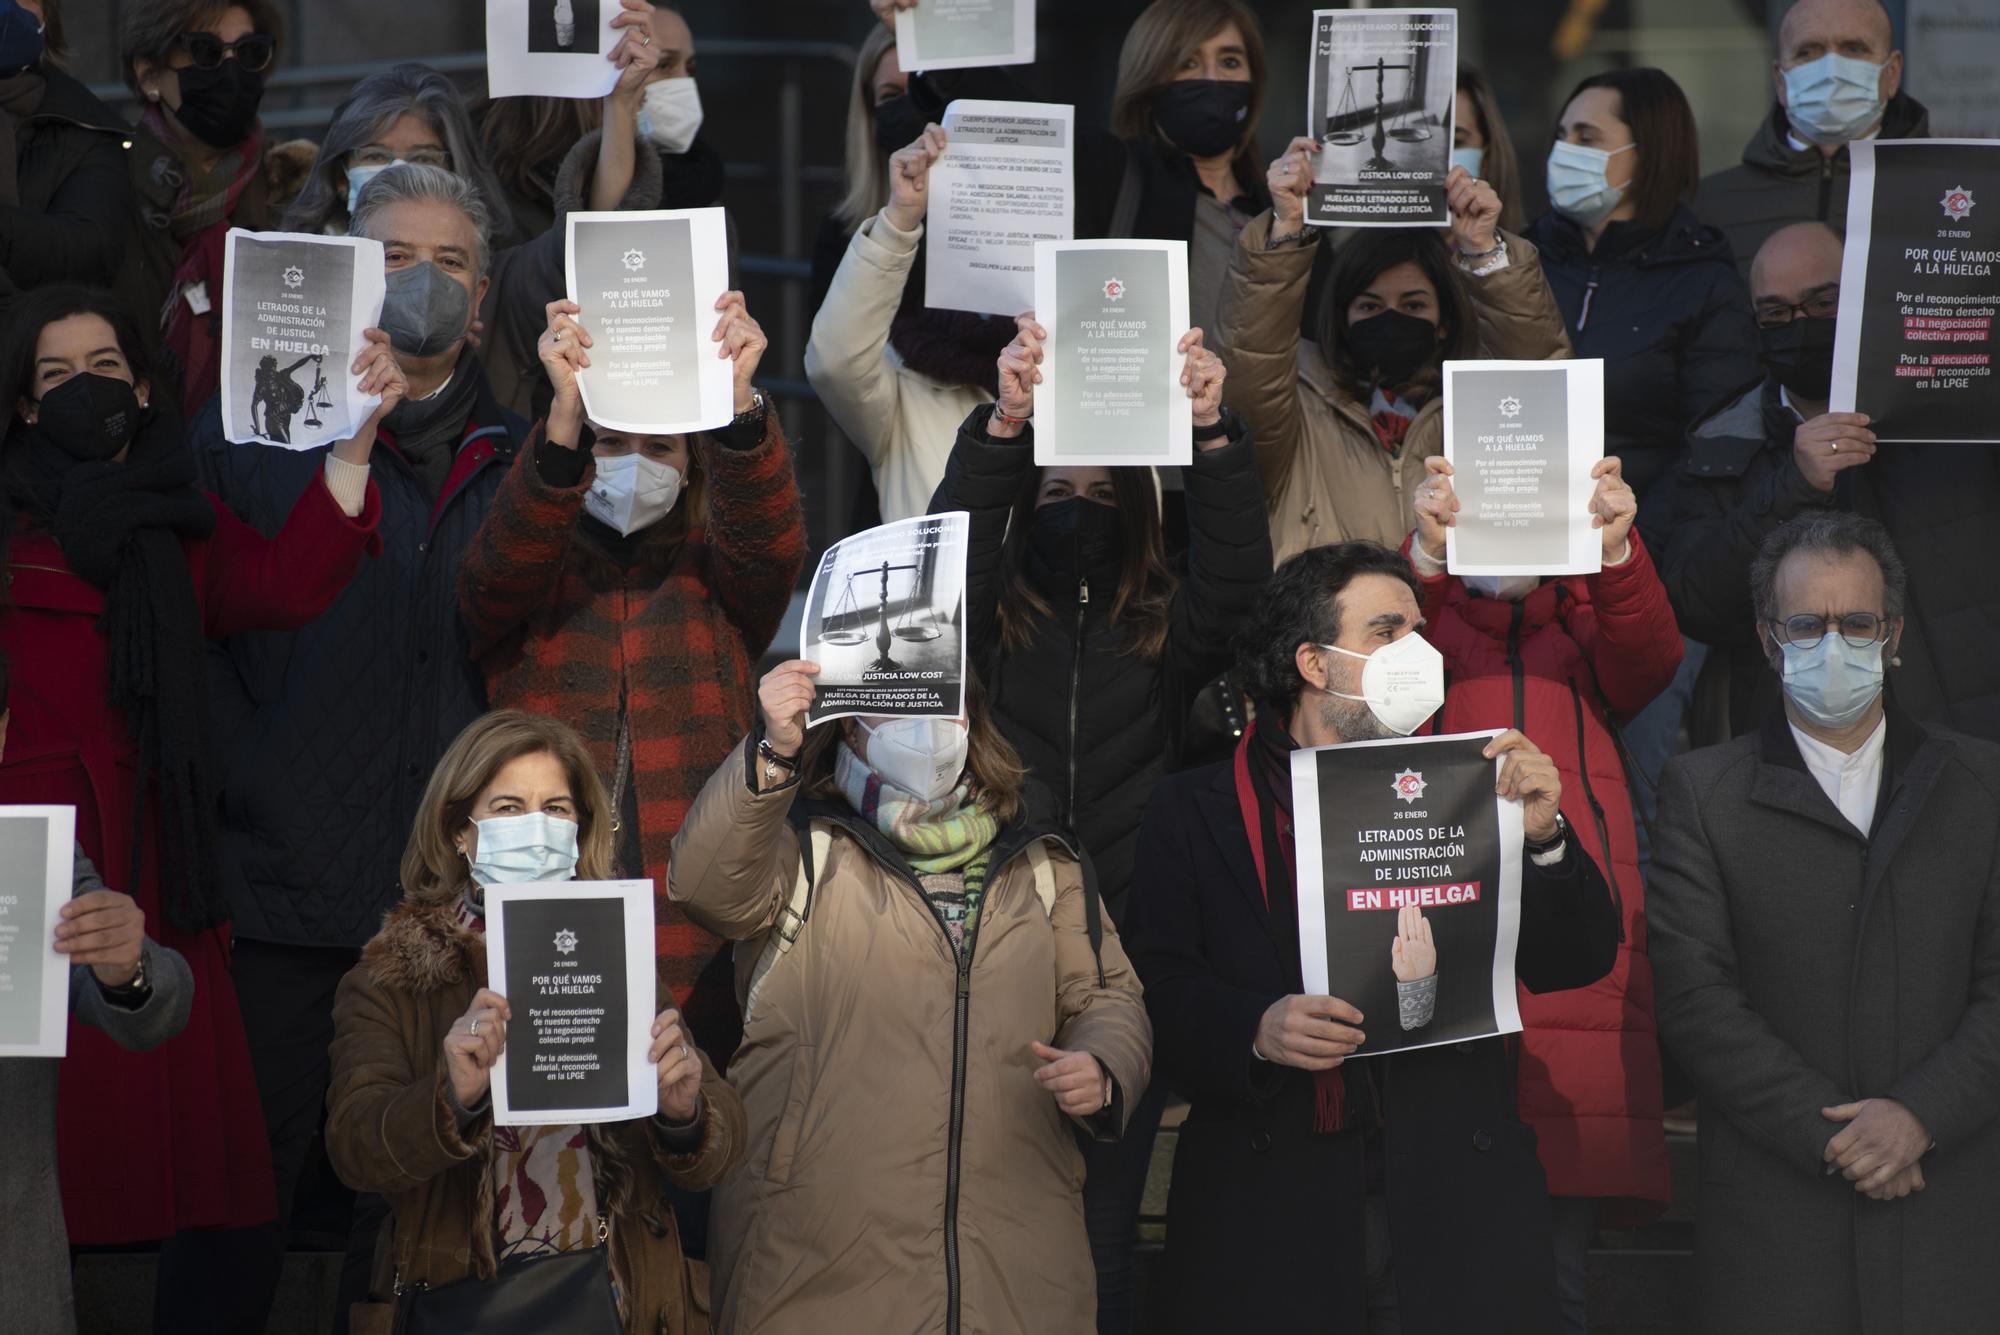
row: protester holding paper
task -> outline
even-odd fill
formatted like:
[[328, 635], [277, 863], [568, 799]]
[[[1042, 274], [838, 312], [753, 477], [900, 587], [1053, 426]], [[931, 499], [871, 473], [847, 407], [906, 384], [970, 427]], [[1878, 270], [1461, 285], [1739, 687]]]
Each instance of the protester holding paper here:
[[[459, 581], [460, 606], [493, 704], [573, 720], [598, 770], [611, 784], [617, 836], [612, 854], [622, 876], [664, 879], [670, 844], [705, 779], [754, 721], [754, 668], [777, 632], [804, 557], [806, 536], [799, 492], [778, 414], [751, 383], [768, 343], [737, 292], [725, 295], [701, 355], [730, 355], [737, 417], [712, 433], [669, 436], [603, 429], [585, 418], [577, 383], [595, 345], [578, 322], [576, 302], [553, 301], [540, 349], [555, 401], [499, 488], [491, 511], [467, 550]], [[689, 993], [720, 944], [671, 904], [661, 903], [661, 975], [705, 1044], [734, 1027], [726, 997], [718, 1014], [706, 1014]]]
[[1314, 342], [1301, 339], [1300, 326], [1320, 233], [1303, 222], [1316, 141], [1301, 136], [1269, 169], [1274, 210], [1247, 225], [1235, 249], [1215, 343], [1230, 365], [1233, 398], [1255, 438], [1269, 508], [1274, 553], [1280, 561], [1308, 547], [1360, 537], [1393, 545], [1408, 531], [1408, 499], [1425, 477], [1423, 460], [1441, 450], [1440, 362], [1448, 358], [1481, 356], [1543, 360], [1567, 356], [1570, 344], [1532, 244], [1497, 230], [1500, 202], [1490, 185], [1455, 167], [1447, 182], [1453, 224], [1448, 245], [1429, 229], [1372, 229], [1348, 239], [1336, 254]]
[[[1194, 456], [1184, 471], [1191, 539], [1184, 578], [1173, 573], [1164, 554], [1158, 493], [1148, 468], [1035, 466], [1032, 407], [1046, 330], [1028, 319], [1000, 360], [1000, 400], [973, 413], [961, 429], [931, 512], [971, 511], [967, 602], [972, 663], [990, 687], [994, 719], [1035, 775], [1056, 792], [1061, 820], [1092, 858], [1100, 897], [1115, 925], [1125, 920], [1139, 818], [1154, 784], [1176, 761], [1194, 698], [1231, 663], [1230, 642], [1270, 571], [1269, 537], [1251, 443], [1238, 415], [1223, 408], [1224, 365], [1193, 330], [1183, 338], [1185, 393], [1193, 400]], [[1158, 1082], [1141, 1097], [1119, 1142], [1086, 1144], [1085, 1206], [1097, 1268], [1100, 1332], [1132, 1328], [1132, 1249], [1138, 1212], [1166, 1090]]]
[[[1515, 1115], [1509, 1046], [1497, 1037], [1347, 1062], [1372, 1033], [1401, 1028], [1402, 1015], [1364, 1014], [1337, 996], [1304, 996], [1289, 762], [1293, 749], [1414, 733], [1445, 698], [1442, 663], [1421, 635], [1420, 587], [1404, 556], [1371, 542], [1317, 546], [1280, 566], [1239, 641], [1241, 669], [1259, 709], [1233, 760], [1163, 779], [1141, 825], [1128, 932], [1155, 1027], [1161, 1074], [1194, 1103], [1178, 1145], [1167, 1227], [1167, 1331], [1400, 1329], [1406, 1335], [1543, 1334], [1559, 1328], [1546, 1187], [1530, 1130]], [[1498, 765], [1495, 794], [1519, 802], [1525, 841], [1519, 852], [1518, 978], [1533, 992], [1589, 986], [1613, 967], [1619, 921], [1602, 876], [1560, 808], [1575, 803], [1552, 760], [1519, 731], [1509, 729], [1482, 748]]]
[[1525, 221], [1521, 199], [1522, 174], [1516, 150], [1497, 101], [1485, 76], [1472, 66], [1461, 64], [1457, 73], [1451, 162], [1492, 186], [1501, 204], [1499, 227], [1511, 233], [1519, 233]]
[[[659, 1112], [634, 1122], [496, 1128], [489, 1082], [506, 1042], [512, 1009], [488, 981], [484, 891], [494, 885], [610, 878], [616, 816], [581, 740], [561, 722], [515, 711], [496, 711], [461, 732], [432, 774], [401, 861], [403, 898], [339, 985], [326, 1144], [335, 1169], [352, 1188], [387, 1195], [394, 1211], [393, 1235], [378, 1254], [368, 1303], [355, 1306], [357, 1328], [388, 1329], [394, 1306], [465, 1302], [453, 1284], [493, 1285], [496, 1303], [512, 1287], [548, 1281], [553, 1266], [569, 1275], [571, 1329], [598, 1335], [690, 1335], [707, 1330], [705, 1280], [684, 1258], [666, 1187], [697, 1191], [713, 1186], [743, 1156], [743, 1102], [691, 1042], [663, 984], [646, 1059], [657, 1069]], [[616, 1321], [589, 1323], [615, 1297]]]
[[143, 1055], [79, 1034], [62, 1073], [66, 1158], [62, 1174], [71, 1241], [86, 1245], [163, 1239], [157, 1307], [192, 1329], [241, 1318], [256, 1301], [232, 1276], [252, 1236], [275, 1212], [262, 1120], [230, 969], [229, 908], [216, 849], [219, 721], [209, 711], [205, 640], [255, 628], [290, 629], [314, 620], [334, 602], [368, 552], [380, 551], [381, 500], [367, 472], [379, 420], [399, 399], [403, 379], [381, 342], [352, 370], [385, 401], [361, 434], [316, 457], [265, 537], [199, 490], [175, 412], [161, 409], [143, 342], [110, 295], [56, 287], [31, 293], [16, 309], [0, 365], [0, 398], [16, 413], [0, 443], [7, 597], [0, 609], [0, 651], [11, 661], [15, 710], [0, 778], [0, 802], [69, 803], [80, 809], [78, 836], [90, 860], [140, 905], [149, 937], [185, 956], [196, 984], [187, 1030], [172, 1044]]
[[2000, 515], [2000, 451], [1955, 443], [1878, 442], [1868, 414], [1828, 411], [1843, 255], [1841, 239], [1822, 223], [1802, 223], [1776, 231], [1756, 256], [1750, 277], [1766, 377], [1697, 425], [1688, 439], [1662, 574], [1683, 628], [1728, 658], [1731, 735], [1755, 726], [1777, 701], [1777, 679], [1757, 638], [1745, 571], [1770, 533], [1789, 520], [1835, 508], [1882, 522], [1912, 571], [1896, 691], [1899, 706], [1918, 719], [2000, 742], [2000, 662], [1988, 643], [2000, 617], [2000, 593], [1989, 579], [1960, 577], [1980, 566]]
[[1070, 1129], [1115, 1138], [1148, 1080], [1151, 1039], [1138, 989], [1113, 928], [1094, 923], [1076, 850], [1040, 811], [1041, 796], [973, 689], [958, 719], [847, 718], [806, 731], [818, 665], [793, 660], [763, 678], [758, 724], [709, 780], [674, 844], [668, 892], [697, 922], [739, 943], [739, 988], [747, 997], [744, 1041], [730, 1067], [748, 1108], [751, 1160], [718, 1188], [710, 1243], [720, 1332], [961, 1329], [1007, 1335], [1081, 1335], [1095, 1329], [1092, 1274], [1080, 1193], [1083, 1165]]
[[1671, 1199], [1662, 1117], [1662, 1083], [1633, 809], [1614, 729], [1635, 716], [1672, 682], [1682, 656], [1680, 632], [1647, 548], [1633, 527], [1638, 504], [1616, 457], [1606, 457], [1591, 470], [1598, 481], [1589, 509], [1602, 539], [1603, 569], [1586, 576], [1454, 576], [1446, 573], [1446, 534], [1457, 518], [1450, 462], [1432, 457], [1429, 478], [1417, 491], [1409, 556], [1420, 581], [1426, 636], [1443, 655], [1448, 690], [1438, 721], [1444, 734], [1515, 725], [1539, 739], [1586, 817], [1575, 835], [1607, 876], [1621, 916], [1620, 948], [1611, 972], [1589, 988], [1523, 998], [1517, 1094], [1519, 1115], [1533, 1129], [1551, 1195], [1563, 1329], [1578, 1335], [1587, 1329], [1585, 1263], [1595, 1227], [1632, 1227], [1658, 1216]]

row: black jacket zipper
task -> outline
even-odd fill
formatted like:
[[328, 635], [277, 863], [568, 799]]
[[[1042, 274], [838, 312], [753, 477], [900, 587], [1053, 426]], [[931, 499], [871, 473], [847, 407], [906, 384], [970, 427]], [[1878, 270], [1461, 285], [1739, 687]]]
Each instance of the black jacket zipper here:
[[1075, 827], [1077, 792], [1077, 740], [1079, 701], [1087, 610], [1090, 599], [1087, 579], [1079, 578], [1076, 626], [1068, 704], [1068, 740], [1067, 755], [1068, 783], [1063, 815], [1064, 828], [1074, 833]]
[[1600, 277], [1600, 267], [1593, 263], [1586, 287], [1577, 325], [1579, 335], [1587, 326], [1595, 293], [1599, 287]]
[[1595, 793], [1590, 778], [1581, 692], [1575, 679], [1571, 677], [1569, 684], [1572, 697], [1578, 747], [1579, 773], [1587, 803], [1591, 810], [1602, 853], [1602, 867], [1618, 911], [1620, 943], [1626, 940], [1622, 894], [1616, 878], [1615, 862], [1610, 844], [1607, 819], [1602, 805]]

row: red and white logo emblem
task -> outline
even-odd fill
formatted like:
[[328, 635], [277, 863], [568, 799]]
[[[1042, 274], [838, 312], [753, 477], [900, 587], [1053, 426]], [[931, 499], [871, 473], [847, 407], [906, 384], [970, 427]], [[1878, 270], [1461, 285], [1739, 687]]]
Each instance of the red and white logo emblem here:
[[1113, 277], [1104, 283], [1103, 292], [1106, 299], [1114, 301], [1121, 299], [1127, 289], [1121, 279]]
[[1967, 217], [1973, 209], [1975, 202], [1970, 191], [1962, 186], [1955, 186], [1947, 190], [1940, 202], [1947, 218], [1954, 221], [1960, 221]]
[[1407, 769], [1397, 773], [1392, 782], [1392, 786], [1398, 798], [1406, 802], [1414, 802], [1423, 796], [1427, 786], [1420, 772]]

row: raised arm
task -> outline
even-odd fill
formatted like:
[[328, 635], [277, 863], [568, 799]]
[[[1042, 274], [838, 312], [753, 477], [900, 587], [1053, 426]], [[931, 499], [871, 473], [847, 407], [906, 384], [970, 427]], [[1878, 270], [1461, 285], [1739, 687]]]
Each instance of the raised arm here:
[[716, 303], [720, 315], [711, 339], [732, 362], [735, 420], [709, 434], [704, 461], [710, 471], [706, 539], [713, 554], [713, 592], [727, 615], [743, 635], [752, 659], [761, 657], [770, 644], [787, 609], [805, 555], [806, 537], [801, 500], [790, 456], [775, 408], [768, 405], [755, 417], [752, 380], [767, 343], [761, 327], [748, 314], [742, 293], [731, 291]]
[[857, 227], [823, 304], [815, 315], [805, 354], [805, 371], [814, 391], [843, 432], [878, 472], [885, 465], [900, 406], [897, 378], [886, 360], [891, 326], [913, 268], [927, 204], [928, 170], [945, 148], [944, 131], [931, 125], [922, 137], [890, 157], [891, 198], [882, 211]]
[[1268, 178], [1274, 201], [1272, 212], [1252, 220], [1240, 233], [1231, 259], [1212, 343], [1228, 364], [1231, 399], [1254, 438], [1257, 463], [1267, 501], [1281, 494], [1303, 439], [1299, 375], [1300, 327], [1319, 234], [1304, 223], [1304, 200], [1312, 178], [1310, 155], [1317, 147], [1313, 140], [1301, 136], [1270, 167]]
[[1634, 716], [1670, 685], [1684, 655], [1681, 633], [1649, 553], [1634, 523], [1638, 510], [1636, 495], [1622, 477], [1622, 462], [1609, 455], [1592, 466], [1598, 482], [1590, 505], [1602, 544], [1600, 571], [1587, 577], [1591, 602], [1569, 616], [1569, 630], [1591, 665], [1598, 687], [1614, 713], [1625, 720]]
[[1821, 1109], [1845, 1102], [1845, 1092], [1832, 1078], [1810, 1065], [1754, 1008], [1741, 982], [1728, 899], [1728, 877], [1715, 858], [1701, 798], [1683, 760], [1676, 759], [1664, 769], [1647, 904], [1658, 1021], [1663, 1034], [1709, 1105], [1770, 1151], [1804, 1172], [1817, 1176], [1824, 1171], [1823, 1150], [1838, 1128], [1821, 1115]]

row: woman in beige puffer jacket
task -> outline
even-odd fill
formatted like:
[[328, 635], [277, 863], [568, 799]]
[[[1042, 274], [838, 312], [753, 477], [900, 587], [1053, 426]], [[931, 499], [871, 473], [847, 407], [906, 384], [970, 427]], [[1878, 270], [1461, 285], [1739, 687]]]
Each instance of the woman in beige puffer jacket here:
[[[812, 664], [785, 663], [762, 683], [760, 727], [708, 782], [674, 842], [668, 893], [695, 920], [738, 945], [739, 993], [748, 991], [744, 1040], [728, 1071], [748, 1112], [748, 1159], [716, 1189], [710, 1244], [718, 1332], [979, 1332], [983, 1335], [1087, 1335], [1095, 1329], [1094, 1272], [1082, 1211], [1083, 1163], [1070, 1124], [1113, 1138], [1149, 1076], [1151, 1036], [1138, 984], [1107, 918], [1091, 914], [1075, 850], [1026, 812], [1020, 762], [973, 698], [969, 722], [851, 719], [820, 725], [805, 745], [801, 714], [812, 694]], [[811, 857], [810, 899], [800, 898], [803, 852]]]
[[[1410, 530], [1411, 498], [1425, 476], [1425, 458], [1442, 453], [1441, 360], [1479, 357], [1526, 360], [1560, 359], [1571, 353], [1565, 326], [1531, 243], [1498, 231], [1499, 202], [1491, 187], [1454, 168], [1446, 192], [1453, 219], [1447, 243], [1431, 228], [1355, 229], [1338, 245], [1315, 343], [1299, 333], [1321, 232], [1302, 219], [1315, 142], [1301, 137], [1269, 169], [1274, 209], [1247, 224], [1237, 239], [1213, 343], [1228, 366], [1231, 400], [1254, 436], [1271, 519], [1275, 563], [1310, 547], [1365, 538], [1396, 548]], [[1372, 343], [1354, 333], [1356, 325], [1394, 323], [1404, 317], [1427, 320], [1436, 328], [1435, 343], [1405, 377], [1360, 364]]]

